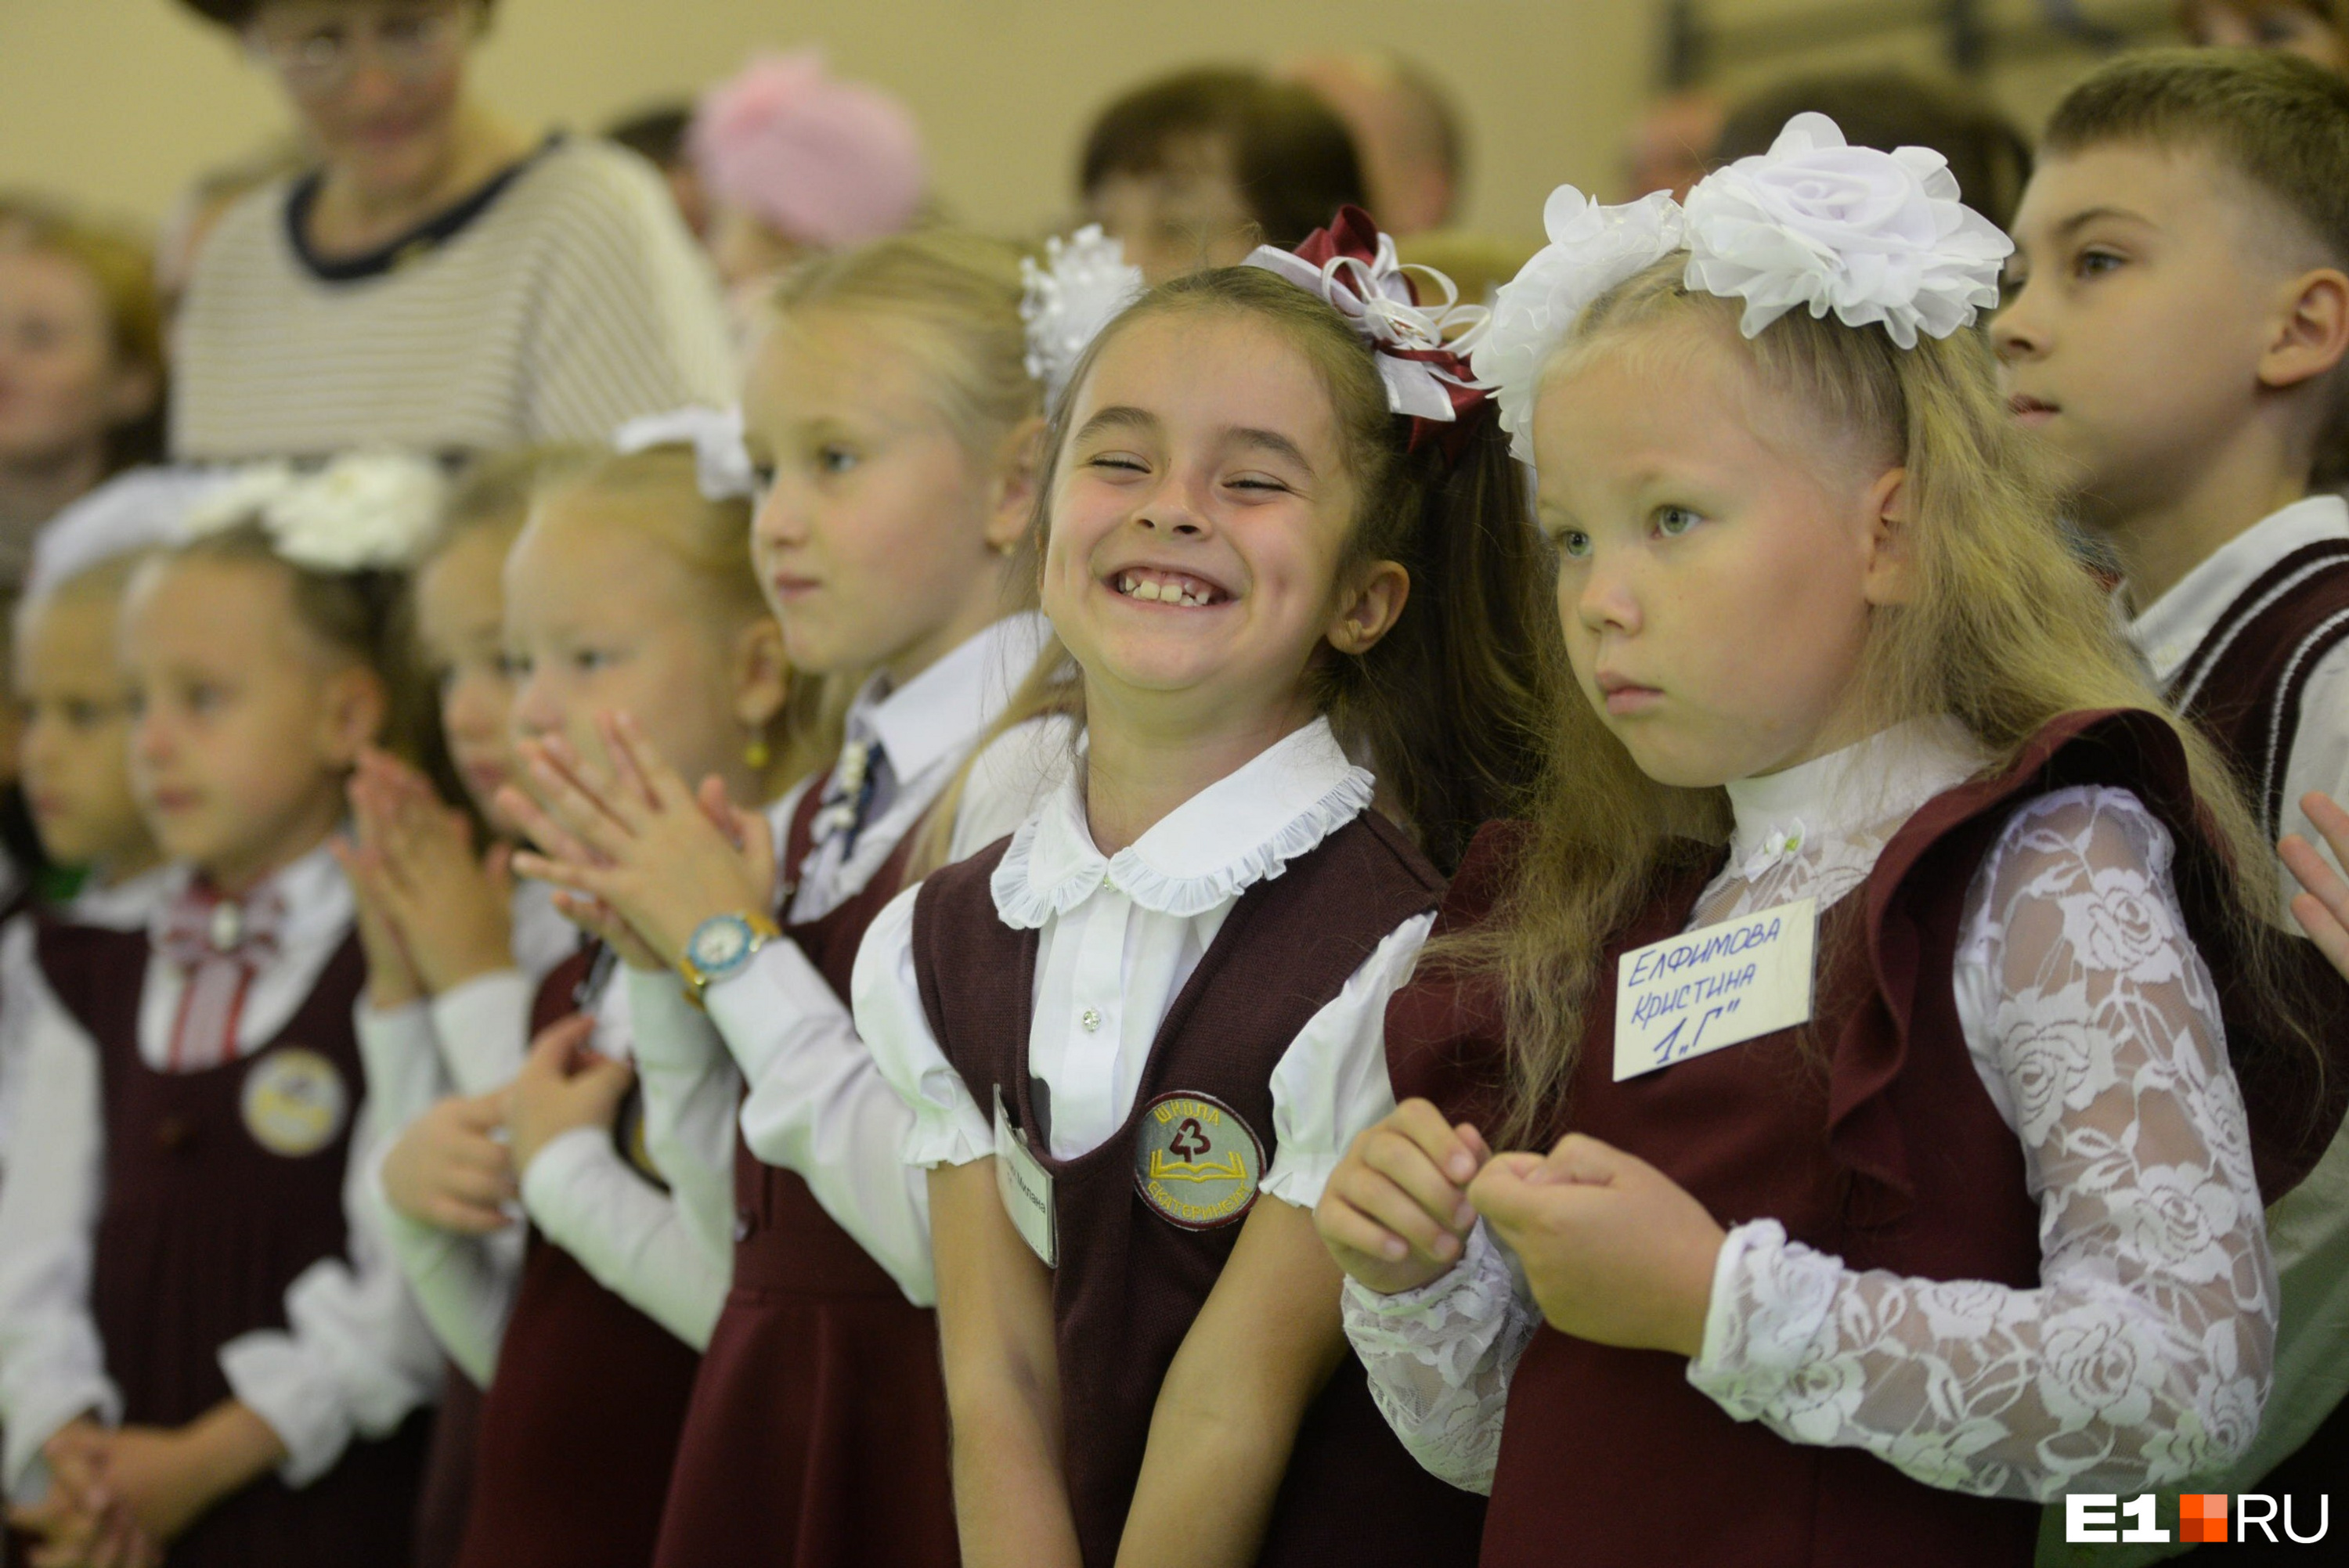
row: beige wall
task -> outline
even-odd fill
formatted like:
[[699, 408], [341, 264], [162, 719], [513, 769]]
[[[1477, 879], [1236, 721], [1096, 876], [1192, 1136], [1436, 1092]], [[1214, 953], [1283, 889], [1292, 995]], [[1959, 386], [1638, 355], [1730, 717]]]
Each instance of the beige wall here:
[[[1035, 229], [1064, 212], [1076, 140], [1093, 109], [1119, 88], [1174, 64], [1209, 57], [1269, 60], [1293, 50], [1355, 43], [1411, 49], [1456, 88], [1469, 110], [1475, 163], [1467, 217], [1474, 226], [1536, 232], [1542, 197], [1561, 179], [1612, 193], [1620, 135], [1652, 80], [1657, 7], [1651, 0], [501, 0], [502, 20], [478, 62], [484, 94], [512, 115], [534, 125], [587, 128], [647, 99], [684, 93], [734, 67], [753, 46], [824, 42], [839, 69], [892, 85], [916, 106], [932, 144], [942, 196], [967, 221], [1009, 231]], [[153, 218], [197, 170], [242, 154], [284, 123], [273, 83], [242, 60], [230, 40], [170, 0], [0, 0], [0, 187], [28, 185], [72, 193], [119, 211]], [[2018, 112], [2035, 119], [2085, 57], [2060, 52], [2001, 74], [2000, 91]], [[1811, 60], [1932, 59], [1921, 36], [1812, 57]], [[1718, 14], [1751, 16], [1818, 8], [1823, 0], [1714, 0]], [[1806, 62], [1789, 58], [1757, 68], [1724, 62], [1733, 86]], [[2011, 16], [2029, 0], [1998, 0]]]
[[[686, 92], [736, 66], [753, 46], [823, 41], [838, 69], [889, 84], [914, 103], [930, 139], [941, 193], [956, 212], [977, 223], [1022, 230], [1048, 222], [1065, 209], [1077, 139], [1092, 113], [1115, 90], [1175, 63], [1207, 57], [1261, 60], [1346, 40], [1413, 49], [1472, 106], [1479, 166], [1471, 218], [1513, 228], [1537, 227], [1540, 199], [1557, 180], [1609, 181], [1616, 130], [1643, 96], [1651, 30], [1645, 0], [1594, 4], [1566, 0], [502, 0], [499, 25], [478, 61], [483, 93], [510, 114], [533, 124], [587, 128], [647, 99]], [[272, 83], [241, 59], [228, 39], [169, 0], [0, 0], [0, 183], [67, 191], [151, 219], [196, 170], [241, 153], [284, 122]], [[1494, 50], [1488, 28], [1510, 33], [1510, 49]]]

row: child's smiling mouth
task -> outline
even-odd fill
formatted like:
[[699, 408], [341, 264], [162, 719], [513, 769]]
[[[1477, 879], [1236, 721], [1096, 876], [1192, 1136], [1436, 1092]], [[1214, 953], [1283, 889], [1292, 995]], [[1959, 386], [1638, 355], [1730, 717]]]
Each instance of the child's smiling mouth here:
[[1209, 580], [1192, 573], [1174, 572], [1153, 567], [1129, 567], [1112, 573], [1106, 581], [1114, 593], [1127, 599], [1185, 608], [1205, 607], [1229, 602], [1234, 597], [1228, 591]]

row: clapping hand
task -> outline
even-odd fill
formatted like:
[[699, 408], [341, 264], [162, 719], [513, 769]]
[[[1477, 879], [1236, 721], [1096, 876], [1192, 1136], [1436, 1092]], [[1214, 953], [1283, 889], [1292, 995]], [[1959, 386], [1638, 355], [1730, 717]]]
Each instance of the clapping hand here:
[[597, 723], [611, 769], [598, 769], [559, 738], [523, 742], [519, 748], [535, 799], [510, 787], [500, 795], [500, 805], [523, 825], [539, 849], [516, 856], [516, 870], [569, 892], [565, 913], [610, 938], [614, 923], [624, 924], [640, 950], [630, 961], [648, 956], [658, 965], [675, 965], [696, 927], [713, 915], [770, 908], [774, 896], [774, 846], [764, 815], [735, 809], [714, 777], [695, 789], [657, 753], [629, 716], [606, 714]]

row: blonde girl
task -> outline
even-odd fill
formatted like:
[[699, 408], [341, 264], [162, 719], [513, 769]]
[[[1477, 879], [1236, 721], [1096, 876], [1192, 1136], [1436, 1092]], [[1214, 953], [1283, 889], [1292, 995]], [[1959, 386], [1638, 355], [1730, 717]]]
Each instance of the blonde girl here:
[[[1452, 892], [1434, 954], [1387, 1017], [1399, 1110], [1355, 1143], [1320, 1204], [1321, 1233], [1349, 1274], [1345, 1320], [1396, 1429], [1436, 1474], [1491, 1495], [1486, 1563], [1547, 1562], [1568, 1528], [1583, 1562], [1863, 1563], [2028, 1563], [2043, 1500], [2074, 1488], [2139, 1492], [2247, 1444], [2267, 1386], [2276, 1304], [2260, 1206], [2304, 1171], [2332, 1130], [2311, 1113], [2316, 1059], [2271, 1002], [2282, 963], [2266, 855], [2223, 772], [2147, 689], [2092, 582], [2066, 557], [2049, 500], [2007, 421], [1972, 314], [1993, 300], [2005, 239], [1964, 207], [1937, 154], [1857, 150], [1810, 114], [1690, 197], [1599, 210], [1568, 189], [1551, 199], [1552, 246], [1512, 285], [1480, 362], [1530, 440], [1578, 696], [1559, 709], [1550, 783], [1528, 826], [1484, 840]], [[1636, 1505], [1570, 1514], [1557, 1479]]]
[[[388, 1224], [416, 1271], [491, 1262], [478, 1286], [501, 1295], [511, 1290], [520, 1243], [502, 1208], [515, 1194], [508, 1148], [495, 1134], [503, 1111], [494, 1097], [516, 1076], [526, 1050], [533, 998], [544, 975], [574, 950], [576, 934], [540, 884], [514, 882], [506, 866], [514, 828], [497, 812], [495, 795], [513, 777], [511, 686], [502, 644], [502, 568], [542, 473], [587, 459], [585, 449], [529, 449], [476, 459], [455, 484], [433, 542], [412, 575], [407, 617], [413, 660], [437, 696], [437, 742], [419, 769], [378, 749], [364, 754], [348, 790], [355, 832], [338, 849], [358, 903], [358, 925], [369, 965], [367, 1000], [357, 1020], [371, 1109], [388, 1147], [380, 1173]], [[443, 1383], [417, 1527], [419, 1568], [449, 1563], [464, 1523], [480, 1401], [479, 1385], [459, 1362]], [[495, 1232], [506, 1236], [484, 1253], [470, 1238]], [[449, 1324], [451, 1346], [466, 1347], [466, 1335]]]
[[[675, 1029], [639, 1031], [650, 1136], [713, 1259], [734, 1281], [693, 1393], [657, 1562], [673, 1565], [956, 1562], [925, 1191], [897, 1158], [910, 1115], [881, 1078], [846, 1006], [850, 968], [874, 913], [926, 868], [999, 840], [1037, 798], [1039, 773], [1066, 756], [1067, 727], [1007, 708], [1049, 635], [1016, 548], [1031, 509], [1043, 391], [1028, 371], [1019, 259], [1009, 247], [970, 235], [936, 232], [889, 240], [804, 265], [784, 282], [746, 389], [744, 425], [762, 493], [749, 542], [794, 668], [854, 691], [836, 755], [763, 818], [732, 811], [678, 759], [617, 724], [620, 778], [542, 777], [552, 817], [533, 833], [554, 859], [523, 864], [602, 900], [706, 1005], [710, 1029], [695, 1026], [672, 979], [641, 976], [641, 1012], [683, 1020]], [[729, 1130], [740, 1105], [733, 1162], [696, 1166], [688, 1125]], [[712, 825], [707, 804], [737, 824], [738, 843]], [[1004, 734], [976, 750], [1000, 717]]]
[[133, 929], [49, 925], [36, 944], [43, 990], [26, 1040], [26, 1093], [43, 1110], [20, 1143], [0, 1205], [0, 1335], [9, 1489], [22, 1495], [36, 1464], [48, 1467], [47, 1500], [16, 1518], [67, 1556], [94, 1543], [77, 1525], [94, 1517], [135, 1527], [135, 1541], [109, 1533], [93, 1548], [186, 1564], [318, 1560], [403, 1564], [435, 1358], [391, 1266], [365, 1191], [377, 1144], [365, 1114], [352, 1015], [363, 977], [350, 893], [326, 847], [342, 817], [345, 780], [365, 747], [389, 743], [409, 711], [390, 629], [403, 567], [437, 505], [438, 471], [408, 459], [345, 459], [322, 477], [265, 468], [228, 487], [191, 521], [195, 538], [140, 567], [121, 609], [121, 655], [130, 691], [129, 781], [150, 833], [171, 865], [156, 910]]
[[[1376, 1022], [1428, 929], [1444, 864], [1532, 771], [1524, 706], [1543, 688], [1549, 639], [1521, 483], [1457, 360], [1428, 347], [1469, 325], [1435, 299], [1423, 308], [1368, 217], [1350, 208], [1301, 248], [1161, 285], [1112, 320], [1080, 358], [1049, 438], [1037, 519], [1042, 603], [1073, 661], [1086, 730], [1080, 765], [1006, 842], [935, 874], [882, 913], [857, 959], [857, 1024], [915, 1119], [905, 1157], [926, 1170], [964, 1560], [992, 1564], [1474, 1560], [1476, 1501], [1417, 1472], [1378, 1419], [1337, 1323], [1335, 1274], [1310, 1234], [1309, 1208], [1347, 1137], [1389, 1109]], [[1364, 756], [1408, 830], [1371, 810], [1374, 783]]]
[[[402, 1246], [411, 1278], [457, 1364], [486, 1387], [460, 1563], [640, 1564], [649, 1556], [685, 1398], [725, 1284], [680, 1232], [677, 1206], [647, 1151], [630, 1087], [630, 989], [613, 982], [613, 954], [591, 943], [550, 972], [536, 989], [532, 1050], [510, 1088], [466, 1105], [470, 1131], [502, 1134], [530, 1231], [518, 1285], [508, 1294], [481, 1236], [503, 1222], [495, 1191], [471, 1196], [439, 1248]], [[788, 717], [779, 633], [760, 599], [741, 542], [749, 516], [740, 499], [706, 496], [690, 448], [664, 446], [543, 473], [503, 570], [503, 645], [514, 681], [509, 722], [518, 744], [562, 741], [572, 755], [600, 756], [595, 717], [619, 711], [749, 799], [771, 794]]]

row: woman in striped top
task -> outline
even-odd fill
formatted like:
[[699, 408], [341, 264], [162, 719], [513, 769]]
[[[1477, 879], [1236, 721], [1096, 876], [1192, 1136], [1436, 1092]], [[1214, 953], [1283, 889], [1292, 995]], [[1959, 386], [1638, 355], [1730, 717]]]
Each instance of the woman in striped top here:
[[653, 170], [616, 147], [553, 138], [534, 147], [469, 94], [465, 68], [494, 0], [185, 0], [239, 36], [275, 73], [320, 162], [311, 172], [257, 191], [224, 215], [197, 260], [179, 325], [171, 450], [188, 461], [321, 453], [367, 443], [451, 451], [601, 437], [627, 418], [687, 403], [730, 401], [733, 373], [715, 285]]

